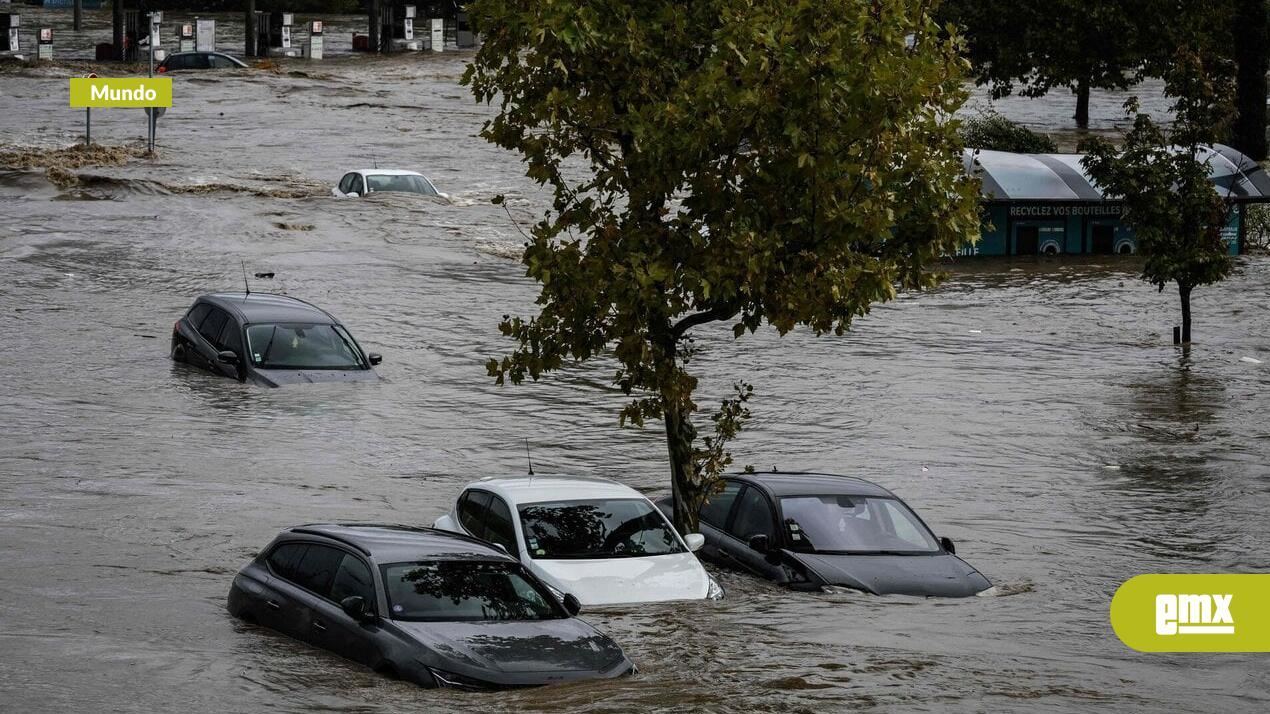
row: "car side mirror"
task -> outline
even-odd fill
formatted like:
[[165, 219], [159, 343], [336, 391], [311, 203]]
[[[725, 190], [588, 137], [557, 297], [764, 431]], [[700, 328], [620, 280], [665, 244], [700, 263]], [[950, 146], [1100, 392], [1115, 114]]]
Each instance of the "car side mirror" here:
[[379, 365], [382, 361], [382, 355], [375, 353], [369, 353], [367, 356], [369, 362], [372, 366]]
[[364, 598], [360, 596], [350, 596], [343, 599], [340, 603], [342, 610], [350, 617], [359, 622], [368, 622], [375, 619], [375, 615], [370, 610]]
[[570, 616], [575, 616], [581, 611], [581, 603], [573, 594], [569, 593], [564, 595], [562, 602], [563, 607]]
[[770, 544], [769, 537], [764, 534], [757, 534], [749, 537], [748, 542], [749, 548], [762, 554], [767, 554], [770, 549]]
[[940, 544], [943, 549], [950, 554], [955, 554], [956, 550], [954, 542], [949, 537], [940, 537]]
[[355, 192], [350, 192], [346, 194], [346, 197], [353, 198], [358, 198], [360, 197], [359, 193]]
[[684, 536], [684, 542], [690, 552], [695, 552], [701, 549], [704, 545], [706, 541], [704, 535], [697, 533], [691, 533]]
[[238, 356], [235, 352], [228, 350], [218, 352], [217, 361], [220, 363], [230, 365], [236, 365], [240, 362]]

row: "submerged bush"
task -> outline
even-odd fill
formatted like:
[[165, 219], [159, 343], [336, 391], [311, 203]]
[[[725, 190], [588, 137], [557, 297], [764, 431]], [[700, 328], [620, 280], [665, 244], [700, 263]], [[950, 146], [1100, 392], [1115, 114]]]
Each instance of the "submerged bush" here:
[[967, 148], [1022, 153], [1057, 153], [1057, 146], [1047, 135], [1037, 133], [994, 112], [989, 112], [963, 120], [960, 129], [960, 134]]

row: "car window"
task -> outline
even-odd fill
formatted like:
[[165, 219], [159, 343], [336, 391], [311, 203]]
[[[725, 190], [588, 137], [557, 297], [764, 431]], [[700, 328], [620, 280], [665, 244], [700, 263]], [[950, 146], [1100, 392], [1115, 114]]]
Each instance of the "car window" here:
[[366, 178], [370, 192], [402, 192], [426, 195], [436, 195], [436, 192], [429, 182], [420, 176], [412, 175], [390, 175], [370, 174]]
[[350, 173], [343, 177], [339, 185], [339, 191], [342, 193], [348, 193], [352, 191], [353, 181], [356, 174]]
[[267, 562], [272, 572], [282, 578], [294, 581], [300, 560], [309, 545], [301, 543], [281, 544], [273, 550], [267, 558]]
[[218, 349], [232, 351], [236, 354], [242, 355], [242, 338], [240, 326], [233, 318], [226, 320], [216, 343]]
[[682, 547], [666, 520], [653, 505], [643, 498], [618, 498], [521, 504], [518, 508], [527, 551], [534, 559], [599, 559], [664, 555], [682, 552]]
[[354, 174], [351, 186], [352, 186], [351, 191], [364, 196], [366, 193], [363, 179], [360, 174]]
[[934, 537], [904, 505], [894, 499], [853, 495], [835, 495], [813, 496], [784, 496], [780, 503], [792, 546], [801, 550], [862, 553], [875, 552], [926, 553], [939, 552], [939, 546]]
[[220, 333], [229, 316], [223, 311], [218, 308], [212, 307], [209, 313], [201, 322], [198, 327], [198, 332], [211, 344], [216, 345]]
[[701, 520], [720, 528], [726, 525], [727, 517], [742, 485], [735, 481], [727, 481], [722, 491], [711, 495], [708, 501], [701, 509], [699, 515]]
[[186, 317], [189, 324], [196, 329], [197, 329], [201, 322], [206, 316], [211, 309], [210, 305], [206, 303], [199, 303], [191, 308]]
[[767, 500], [758, 489], [751, 487], [746, 487], [740, 497], [737, 513], [729, 532], [742, 540], [746, 540], [755, 535], [765, 535], [773, 539], [775, 535], [774, 521], [771, 508]]
[[195, 54], [193, 55], [187, 55], [185, 59], [185, 69], [205, 69], [209, 68], [209, 60], [207, 54]]
[[345, 555], [343, 551], [331, 547], [311, 544], [299, 562], [293, 582], [319, 595], [327, 596], [336, 571]]
[[276, 324], [251, 324], [247, 329], [247, 338], [250, 349], [250, 358], [256, 367], [264, 369], [368, 369], [352, 338], [342, 326], [331, 324], [302, 324], [298, 323]]
[[545, 589], [533, 582], [522, 566], [515, 562], [455, 560], [389, 564], [382, 567], [391, 619], [407, 621], [484, 621], [564, 619], [567, 615]]
[[218, 55], [211, 55], [209, 58], [210, 67], [216, 69], [226, 69], [237, 68], [238, 65], [226, 57]]
[[374, 587], [369, 567], [358, 557], [345, 553], [342, 560], [336, 570], [330, 589], [330, 599], [339, 602], [350, 596], [361, 596], [367, 604], [372, 606], [375, 601], [374, 592]]
[[484, 539], [496, 544], [504, 546], [508, 552], [513, 554], [518, 553], [513, 522], [512, 523], [510, 510], [501, 497], [491, 496], [489, 507], [485, 520], [486, 530]]
[[488, 491], [472, 490], [466, 493], [459, 505], [459, 519], [461, 524], [468, 533], [480, 538], [484, 538], [484, 521], [491, 495]]

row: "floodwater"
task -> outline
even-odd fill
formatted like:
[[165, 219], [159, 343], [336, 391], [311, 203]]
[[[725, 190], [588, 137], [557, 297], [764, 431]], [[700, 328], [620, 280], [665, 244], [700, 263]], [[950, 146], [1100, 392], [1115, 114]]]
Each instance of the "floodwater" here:
[[[469, 479], [524, 472], [526, 438], [538, 472], [605, 475], [657, 495], [666, 491], [665, 449], [658, 429], [617, 429], [621, 401], [602, 363], [567, 370], [540, 384], [496, 388], [482, 363], [511, 346], [496, 333], [500, 315], [530, 311], [535, 292], [515, 258], [522, 225], [547, 203], [515, 159], [474, 136], [489, 112], [457, 85], [466, 55], [285, 63], [280, 71], [176, 76], [176, 105], [159, 123], [159, 157], [49, 179], [42, 169], [0, 171], [0, 699], [0, 711], [227, 712], [547, 711], [1157, 711], [1266, 712], [1270, 704], [1264, 655], [1138, 654], [1117, 643], [1106, 618], [1115, 587], [1137, 572], [1257, 572], [1270, 568], [1265, 515], [1269, 509], [1270, 259], [1242, 257], [1231, 280], [1196, 292], [1196, 345], [1184, 352], [1169, 344], [1177, 299], [1136, 280], [1131, 261], [962, 261], [943, 288], [878, 307], [845, 338], [763, 332], [734, 341], [725, 325], [699, 331], [702, 404], [711, 404], [737, 378], [755, 383], [754, 421], [735, 444], [737, 463], [860, 474], [896, 490], [1000, 588], [1000, 596], [948, 601], [787, 592], [737, 573], [721, 572], [725, 601], [593, 610], [586, 617], [622, 644], [641, 671], [630, 679], [488, 694], [420, 690], [228, 617], [223, 606], [231, 575], [284, 526], [341, 519], [430, 525]], [[310, 299], [341, 317], [367, 349], [383, 353], [382, 383], [263, 390], [172, 364], [166, 355], [171, 324], [200, 292], [240, 288], [243, 267], [278, 274], [253, 286]], [[65, 106], [65, 69], [53, 67], [0, 74], [0, 142], [51, 149], [77, 141], [84, 115]], [[420, 168], [455, 199], [453, 206], [396, 196], [336, 201], [328, 190], [346, 169], [374, 164]], [[145, 135], [141, 111], [114, 108], [94, 115], [95, 141], [133, 145]], [[1066, 118], [1066, 96], [1026, 110]], [[506, 193], [512, 218], [488, 200]]]

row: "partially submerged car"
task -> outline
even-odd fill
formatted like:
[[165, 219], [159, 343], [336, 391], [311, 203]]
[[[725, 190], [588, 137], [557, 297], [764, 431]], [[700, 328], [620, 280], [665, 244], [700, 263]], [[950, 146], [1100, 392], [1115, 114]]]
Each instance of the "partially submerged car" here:
[[170, 353], [172, 359], [208, 369], [214, 373], [271, 387], [300, 383], [335, 381], [372, 381], [380, 379], [371, 367], [382, 361], [381, 355], [364, 352], [344, 326], [330, 314], [306, 302], [289, 296], [263, 293], [221, 293], [201, 296], [174, 325]]
[[218, 52], [202, 51], [204, 52], [181, 52], [168, 55], [155, 69], [160, 73], [181, 70], [234, 69], [248, 68], [248, 65], [241, 60], [230, 55]]
[[725, 594], [692, 553], [705, 542], [700, 533], [681, 537], [662, 513], [638, 491], [606, 479], [527, 476], [483, 479], [465, 487], [451, 512], [436, 521], [435, 527], [481, 538], [503, 548], [561, 596], [573, 595], [584, 605], [596, 605], [721, 598]]
[[353, 198], [362, 197], [375, 193], [390, 192], [409, 193], [448, 200], [450, 196], [437, 190], [433, 183], [424, 175], [415, 171], [376, 169], [362, 169], [347, 173], [332, 191], [334, 196]]
[[[706, 540], [702, 556], [801, 590], [837, 586], [879, 595], [894, 594], [948, 597], [968, 597], [991, 587], [989, 580], [957, 556], [951, 539], [937, 538], [927, 526], [897, 495], [865, 479], [827, 474], [768, 472], [725, 475], [722, 487], [699, 511], [700, 529]], [[665, 512], [671, 507], [667, 498], [658, 503]]]
[[579, 604], [573, 599], [557, 600], [543, 584], [504, 551], [476, 539], [435, 530], [364, 524], [321, 524], [287, 528], [236, 575], [227, 598], [231, 615], [270, 628], [388, 674], [427, 687], [487, 689], [617, 677], [632, 672], [634, 666], [615, 642], [575, 616]]

